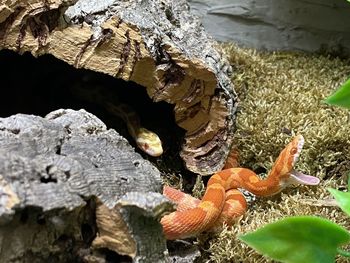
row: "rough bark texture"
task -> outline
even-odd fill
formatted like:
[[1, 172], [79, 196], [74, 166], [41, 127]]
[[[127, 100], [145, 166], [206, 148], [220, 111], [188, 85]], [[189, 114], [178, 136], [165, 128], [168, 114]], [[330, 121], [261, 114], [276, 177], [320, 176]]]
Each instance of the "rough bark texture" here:
[[344, 56], [345, 55], [350, 56], [350, 4], [344, 0], [312, 0], [306, 1], [284, 0], [240, 0], [236, 1], [228, 0], [189, 0], [193, 12], [200, 17], [206, 30], [216, 39], [220, 41], [232, 41], [244, 46], [258, 49], [277, 50], [301, 50], [311, 52], [324, 51]]
[[0, 119], [0, 262], [96, 262], [97, 258], [94, 252], [102, 248], [132, 257], [135, 262], [163, 262], [168, 258], [165, 240], [158, 219], [173, 207], [160, 193], [162, 187], [159, 172], [150, 163], [134, 152], [125, 139], [120, 136], [113, 130], [108, 130], [100, 120], [85, 111], [59, 110], [49, 114], [45, 119], [40, 117], [20, 114]]
[[23, 1], [2, 2], [0, 6], [0, 48], [10, 49], [22, 53], [29, 50], [34, 56], [50, 54], [78, 68], [84, 68], [105, 73], [129, 81], [133, 81], [145, 87], [149, 96], [155, 101], [165, 101], [175, 105], [175, 122], [186, 131], [185, 139], [180, 154], [189, 170], [206, 176], [222, 168], [232, 143], [233, 123], [236, 99], [228, 75], [231, 70], [230, 66], [217, 50], [213, 41], [206, 34], [197, 19], [192, 16], [185, 1], [163, 1], [159, 0], [145, 1], [130, 0], [126, 1], [105, 0], [101, 1], [81, 0], [76, 2], [59, 0], [46, 1], [33, 0]]

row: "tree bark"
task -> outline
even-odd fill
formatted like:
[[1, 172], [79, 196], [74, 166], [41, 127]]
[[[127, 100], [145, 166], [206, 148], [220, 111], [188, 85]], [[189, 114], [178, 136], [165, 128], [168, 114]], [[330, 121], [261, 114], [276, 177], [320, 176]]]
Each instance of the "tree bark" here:
[[160, 175], [157, 169], [135, 152], [125, 139], [120, 136], [113, 130], [108, 130], [100, 120], [85, 111], [58, 110], [49, 114], [45, 119], [36, 116], [19, 114], [0, 120], [0, 262], [96, 262], [96, 251], [102, 248], [132, 257], [135, 262], [165, 262], [168, 258], [166, 244], [159, 220], [164, 213], [173, 209], [168, 200], [160, 194], [162, 187]]

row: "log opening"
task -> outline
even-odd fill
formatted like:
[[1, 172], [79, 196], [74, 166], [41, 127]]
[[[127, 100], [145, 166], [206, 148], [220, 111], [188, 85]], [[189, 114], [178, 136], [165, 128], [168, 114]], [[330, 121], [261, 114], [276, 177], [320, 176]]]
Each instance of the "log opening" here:
[[0, 101], [2, 105], [0, 112], [0, 117], [7, 117], [14, 114], [21, 113], [38, 115], [43, 117], [51, 111], [62, 108], [68, 108], [76, 110], [85, 109], [100, 118], [108, 127], [114, 129], [129, 141], [139, 153], [156, 164], [160, 162], [139, 150], [128, 132], [125, 124], [119, 117], [108, 112], [96, 99], [96, 103], [87, 100], [72, 92], [72, 85], [85, 86], [86, 90], [100, 86], [108, 91], [115, 98], [109, 98], [116, 103], [125, 103], [131, 106], [139, 116], [144, 127], [157, 133], [162, 140], [165, 153], [160, 159], [168, 162], [176, 160], [177, 164], [182, 164], [179, 153], [185, 132], [175, 124], [173, 106], [165, 102], [154, 103], [147, 95], [146, 90], [141, 86], [133, 82], [127, 82], [104, 74], [82, 69], [77, 69], [53, 57], [48, 55], [35, 58], [29, 54], [19, 55], [12, 51], [0, 51], [0, 60], [4, 64], [2, 81], [3, 91]]
[[228, 75], [231, 71], [229, 64], [218, 49], [217, 45], [205, 32], [199, 20], [192, 15], [185, 0], [175, 1], [152, 0], [141, 3], [133, 0], [123, 1], [92, 1], [88, 0], [70, 1], [56, 0], [51, 3], [33, 0], [30, 4], [22, 1], [12, 2], [0, 7], [0, 48], [13, 50], [19, 53], [30, 52], [36, 57], [49, 53], [75, 67], [88, 69], [142, 85], [147, 91], [148, 96], [155, 102], [164, 101], [174, 105], [176, 125], [186, 130], [185, 138], [181, 148], [180, 154], [188, 170], [203, 175], [210, 175], [223, 167], [233, 141], [234, 117], [237, 99]]

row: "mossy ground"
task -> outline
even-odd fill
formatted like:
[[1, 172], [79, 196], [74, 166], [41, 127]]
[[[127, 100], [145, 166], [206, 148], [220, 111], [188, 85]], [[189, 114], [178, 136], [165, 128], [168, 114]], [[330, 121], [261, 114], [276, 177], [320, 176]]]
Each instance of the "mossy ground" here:
[[[347, 175], [350, 171], [350, 111], [326, 105], [321, 101], [329, 95], [350, 76], [350, 61], [321, 55], [297, 53], [266, 53], [240, 48], [227, 43], [223, 48], [235, 70], [232, 79], [240, 100], [237, 116], [237, 129], [235, 136], [240, 158], [240, 165], [251, 169], [261, 174], [267, 173], [279, 153], [295, 134], [302, 134], [305, 139], [304, 149], [299, 159], [296, 169], [308, 174], [321, 178], [321, 184], [316, 187], [301, 187], [288, 190], [275, 197], [259, 199], [251, 204], [243, 218], [231, 229], [226, 229], [220, 233], [209, 236], [205, 234], [199, 238], [199, 244], [205, 250], [205, 254], [200, 262], [267, 262], [267, 259], [263, 257], [237, 239], [237, 235], [252, 231], [266, 224], [283, 218], [287, 216], [302, 215], [315, 215], [327, 218], [345, 227], [350, 230], [350, 219], [330, 201], [331, 197], [326, 188], [331, 187], [344, 190], [346, 187]], [[338, 259], [339, 262], [347, 262], [342, 259]]]

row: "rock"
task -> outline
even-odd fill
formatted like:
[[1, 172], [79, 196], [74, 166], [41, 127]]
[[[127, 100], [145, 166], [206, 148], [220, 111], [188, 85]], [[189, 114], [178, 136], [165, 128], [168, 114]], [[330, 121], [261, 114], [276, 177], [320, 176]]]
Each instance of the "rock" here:
[[343, 56], [350, 56], [350, 18], [349, 14], [350, 10], [350, 4], [343, 0], [312, 0], [308, 1], [278, 0], [261, 0], [258, 2], [254, 0], [241, 0], [237, 1], [225, 0], [189, 0], [193, 12], [200, 17], [206, 30], [218, 41], [227, 41], [234, 42], [242, 46], [263, 50], [300, 50], [308, 52], [316, 52], [321, 51]]

